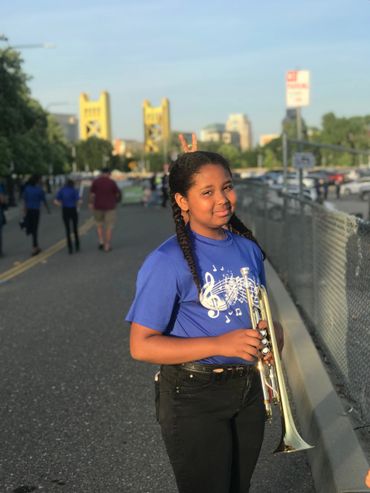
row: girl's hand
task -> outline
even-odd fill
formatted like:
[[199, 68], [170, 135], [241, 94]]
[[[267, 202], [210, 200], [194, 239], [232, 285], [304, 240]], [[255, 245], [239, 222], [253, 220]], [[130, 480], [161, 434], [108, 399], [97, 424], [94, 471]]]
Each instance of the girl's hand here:
[[261, 336], [257, 330], [249, 329], [237, 329], [228, 333], [218, 336], [220, 344], [220, 356], [238, 357], [248, 361], [254, 362], [259, 357], [259, 350], [262, 349]]
[[197, 144], [197, 138], [195, 133], [192, 133], [192, 143], [188, 145], [183, 135], [184, 134], [179, 134], [178, 137], [181, 144], [182, 150], [185, 153], [198, 151]]
[[[284, 336], [283, 329], [280, 323], [275, 321], [274, 320], [273, 324], [275, 331], [275, 335], [279, 353], [280, 357], [284, 344]], [[271, 363], [274, 361], [272, 352], [270, 351], [269, 353], [264, 356], [263, 357], [264, 362]], [[265, 321], [260, 321], [258, 325], [258, 328], [262, 330], [267, 328], [267, 322]]]

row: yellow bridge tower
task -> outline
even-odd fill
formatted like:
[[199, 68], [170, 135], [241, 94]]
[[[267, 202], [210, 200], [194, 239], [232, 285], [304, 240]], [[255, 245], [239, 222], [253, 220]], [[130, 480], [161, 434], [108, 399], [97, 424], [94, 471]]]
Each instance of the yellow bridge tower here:
[[166, 156], [167, 154], [170, 137], [170, 106], [168, 98], [164, 98], [161, 102], [161, 106], [157, 107], [152, 107], [150, 102], [146, 99], [143, 103], [144, 137], [144, 151], [148, 153], [161, 152]]
[[112, 137], [111, 135], [110, 100], [109, 93], [105, 91], [100, 94], [99, 100], [90, 100], [87, 94], [83, 93], [80, 94], [80, 139], [85, 140], [93, 136], [111, 141]]

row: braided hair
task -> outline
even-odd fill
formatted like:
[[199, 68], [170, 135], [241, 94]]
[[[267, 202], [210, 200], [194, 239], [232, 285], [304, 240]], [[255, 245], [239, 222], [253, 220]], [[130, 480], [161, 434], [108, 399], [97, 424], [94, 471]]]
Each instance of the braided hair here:
[[[194, 281], [199, 293], [201, 290], [201, 282], [198, 271], [194, 249], [189, 232], [184, 220], [182, 212], [175, 199], [175, 195], [178, 193], [185, 197], [193, 184], [194, 180], [194, 175], [199, 172], [202, 166], [209, 164], [219, 165], [226, 170], [229, 175], [232, 176], [230, 166], [227, 160], [218, 153], [202, 151], [182, 153], [178, 157], [170, 166], [169, 178], [170, 198], [177, 239], [186, 261], [189, 267]], [[258, 245], [262, 252], [264, 258], [266, 256], [252, 233], [234, 213], [230, 219], [228, 225], [229, 230], [252, 241]]]

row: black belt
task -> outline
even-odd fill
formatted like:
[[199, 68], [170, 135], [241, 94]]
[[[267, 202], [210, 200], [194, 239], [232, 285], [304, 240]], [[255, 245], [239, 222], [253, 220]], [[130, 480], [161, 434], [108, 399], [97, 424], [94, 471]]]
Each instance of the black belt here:
[[256, 365], [237, 365], [227, 364], [223, 365], [211, 364], [206, 364], [189, 362], [178, 365], [179, 367], [187, 371], [191, 372], [195, 372], [208, 374], [212, 373], [217, 374], [222, 374], [243, 376], [247, 375], [256, 370]]

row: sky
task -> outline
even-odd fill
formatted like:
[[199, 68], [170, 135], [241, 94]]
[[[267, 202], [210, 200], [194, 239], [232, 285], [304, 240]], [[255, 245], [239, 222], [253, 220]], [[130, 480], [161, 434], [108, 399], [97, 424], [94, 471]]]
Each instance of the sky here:
[[[311, 83], [310, 106], [303, 108], [302, 115], [308, 125], [320, 126], [322, 115], [331, 111], [342, 117], [370, 114], [370, 0], [189, 0], [185, 1], [171, 0], [64, 0], [60, 2], [41, 0], [12, 0], [1, 5], [0, 33], [6, 36], [13, 47], [47, 42], [56, 45], [51, 49], [20, 48], [24, 62], [23, 69], [33, 78], [29, 83], [32, 94], [49, 112], [78, 114], [79, 95], [83, 91], [96, 100], [104, 89], [111, 93], [112, 137], [143, 140], [142, 103], [146, 98], [156, 107], [164, 96], [170, 99], [172, 130], [200, 133], [201, 128], [212, 123], [224, 123], [230, 113], [245, 113], [251, 122], [255, 144], [261, 134], [279, 133], [285, 112], [285, 75], [288, 70], [302, 69], [310, 71]], [[0, 45], [4, 47], [8, 44], [0, 41]]]

